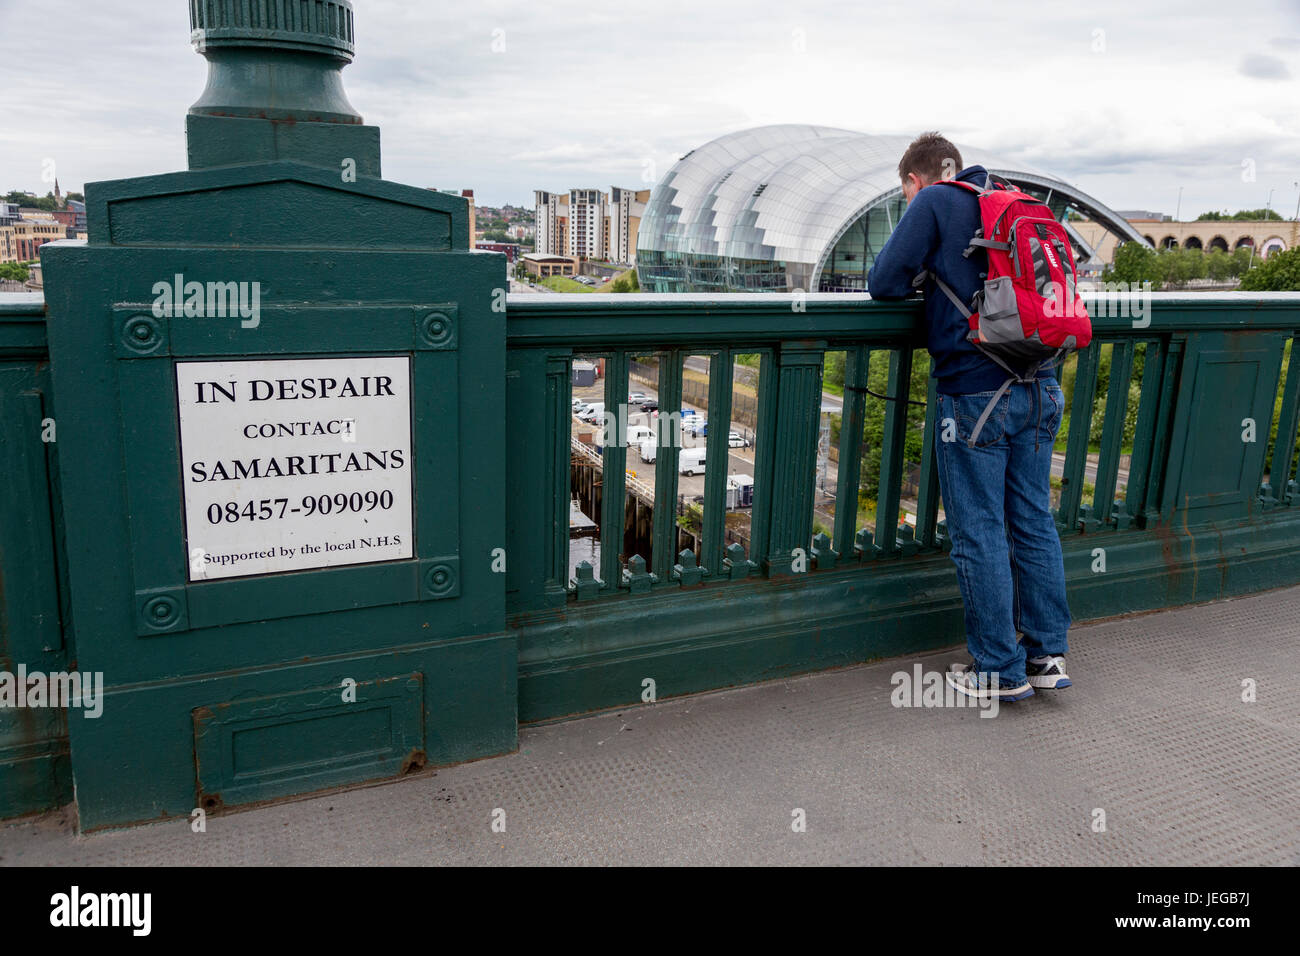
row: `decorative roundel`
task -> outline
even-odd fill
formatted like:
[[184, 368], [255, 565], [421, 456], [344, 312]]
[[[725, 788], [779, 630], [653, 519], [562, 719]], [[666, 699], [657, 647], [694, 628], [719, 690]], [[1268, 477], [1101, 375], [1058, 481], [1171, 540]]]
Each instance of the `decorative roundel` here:
[[144, 606], [144, 618], [149, 626], [159, 629], [167, 629], [176, 623], [180, 615], [180, 604], [174, 597], [162, 595], [149, 599]]
[[162, 344], [163, 338], [161, 327], [153, 317], [145, 314], [140, 314], [130, 317], [123, 325], [123, 339], [126, 346], [137, 353], [147, 354], [155, 350]]
[[455, 584], [455, 575], [453, 570], [449, 565], [443, 564], [433, 565], [426, 573], [425, 580], [425, 586], [429, 592], [438, 595], [445, 594], [451, 591]]
[[436, 346], [447, 344], [451, 340], [454, 329], [452, 318], [443, 312], [432, 312], [425, 316], [421, 325], [422, 334], [429, 343]]

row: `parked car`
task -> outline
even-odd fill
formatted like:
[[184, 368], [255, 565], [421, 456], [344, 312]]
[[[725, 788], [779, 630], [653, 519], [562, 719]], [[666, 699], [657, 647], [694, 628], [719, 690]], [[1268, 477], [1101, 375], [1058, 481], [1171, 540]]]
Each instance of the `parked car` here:
[[654, 398], [648, 398], [641, 403], [640, 407], [643, 412], [657, 412], [659, 408], [658, 400]]
[[753, 444], [751, 440], [734, 431], [730, 431], [728, 441], [729, 447], [748, 447]]
[[642, 392], [636, 391], [630, 393], [628, 397], [628, 405], [639, 405], [648, 400], [648, 396]]

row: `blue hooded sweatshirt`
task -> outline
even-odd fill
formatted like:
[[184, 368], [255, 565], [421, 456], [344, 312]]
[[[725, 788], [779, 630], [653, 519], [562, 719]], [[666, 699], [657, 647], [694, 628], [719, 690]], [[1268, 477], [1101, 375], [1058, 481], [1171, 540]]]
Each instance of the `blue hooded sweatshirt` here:
[[[937, 273], [963, 301], [969, 303], [981, 286], [988, 267], [987, 253], [980, 248], [968, 258], [962, 255], [981, 223], [977, 198], [967, 190], [934, 185], [920, 189], [877, 257], [868, 275], [868, 290], [873, 298], [885, 300], [903, 299], [913, 293], [912, 282], [919, 272]], [[924, 284], [928, 350], [932, 358], [932, 374], [943, 394], [965, 394], [995, 390], [1009, 377], [1006, 371], [968, 342], [969, 322], [930, 278]], [[983, 187], [988, 173], [981, 165], [964, 168], [956, 178]], [[1039, 369], [1038, 378], [1054, 378], [1054, 369]]]

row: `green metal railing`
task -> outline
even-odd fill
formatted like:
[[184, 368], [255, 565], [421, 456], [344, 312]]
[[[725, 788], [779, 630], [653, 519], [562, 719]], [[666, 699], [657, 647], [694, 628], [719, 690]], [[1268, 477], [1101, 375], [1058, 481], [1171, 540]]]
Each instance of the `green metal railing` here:
[[[914, 527], [899, 520], [908, 423], [905, 407], [914, 364], [925, 362], [919, 302], [879, 303], [854, 294], [665, 296], [649, 295], [569, 296], [520, 295], [508, 299], [508, 352], [514, 375], [546, 365], [546, 421], [518, 413], [522, 405], [536, 406], [543, 396], [541, 375], [516, 381], [508, 397], [507, 452], [511, 474], [521, 476], [511, 502], [545, 511], [549, 538], [540, 576], [511, 583], [516, 612], [630, 593], [732, 586], [737, 580], [788, 576], [798, 548], [809, 554], [808, 571], [841, 571], [893, 558], [924, 558], [947, 549], [933, 450], [935, 386], [930, 378]], [[1151, 295], [1148, 312], [1135, 319], [1094, 301], [1094, 341], [1074, 359], [1057, 519], [1062, 537], [1157, 533], [1162, 526], [1230, 520], [1253, 521], [1288, 512], [1293, 502], [1300, 371], [1292, 363], [1273, 408], [1290, 341], [1300, 334], [1300, 296], [1290, 294]], [[576, 356], [605, 359], [604, 408], [617, 410], [628, 402], [628, 363], [634, 356], [658, 356], [660, 410], [680, 408], [684, 356], [709, 358], [708, 418], [725, 426], [708, 430], [705, 461], [726, 460], [733, 357], [744, 352], [761, 354], [751, 538], [747, 555], [725, 545], [725, 468], [706, 469], [699, 574], [684, 574], [694, 557], [678, 550], [676, 455], [659, 455], [655, 465], [653, 542], [648, 566], [623, 551], [627, 448], [613, 443], [604, 446], [599, 568], [568, 577], [570, 362]], [[846, 352], [833, 534], [813, 538], [812, 523], [816, 439], [824, 357], [833, 350]], [[855, 528], [859, 482], [868, 362], [872, 353], [886, 352], [889, 362], [875, 526]], [[1243, 419], [1255, 417], [1253, 443], [1226, 434], [1227, 420], [1199, 421], [1219, 388], [1234, 388]], [[1109, 356], [1109, 377], [1097, 450], [1088, 454], [1103, 350]], [[528, 465], [550, 451], [544, 501], [528, 485], [539, 473]], [[1139, 354], [1144, 364], [1134, 424], [1128, 386]], [[1128, 468], [1118, 497], [1126, 423], [1133, 433]], [[527, 537], [510, 543], [510, 552], [535, 567]], [[1201, 476], [1186, 474], [1188, 461], [1203, 464], [1222, 458]], [[1190, 350], [1201, 361], [1194, 382], [1185, 367]], [[1273, 425], [1279, 436], [1267, 461], [1263, 454]], [[1182, 470], [1171, 475], [1170, 454]]]
[[[509, 295], [505, 347], [505, 421], [487, 423], [504, 448], [505, 485], [506, 621], [518, 647], [518, 720], [529, 722], [644, 700], [649, 685], [662, 697], [957, 644], [961, 639], [961, 603], [947, 546], [933, 450], [935, 387], [925, 368], [920, 304], [874, 302], [860, 295], [572, 296]], [[1155, 295], [1143, 321], [1094, 314], [1095, 341], [1069, 365], [1069, 405], [1056, 511], [1074, 619], [1190, 603], [1300, 582], [1300, 498], [1294, 478], [1300, 422], [1300, 370], [1292, 359], [1300, 332], [1300, 294]], [[44, 308], [39, 296], [0, 297], [0, 371], [7, 506], [0, 544], [0, 665], [57, 671], [75, 665], [55, 456], [58, 445], [33, 442], [30, 431], [52, 414]], [[572, 364], [577, 356], [604, 359], [603, 401], [610, 410], [627, 403], [632, 360], [656, 356], [659, 407], [674, 411], [688, 390], [687, 357], [707, 357], [705, 461], [727, 457], [734, 360], [744, 354], [758, 355], [757, 396], [744, 407], [755, 419], [754, 492], [746, 546], [728, 539], [725, 468], [706, 468], [698, 540], [683, 548], [677, 508], [680, 486], [675, 453], [658, 455], [650, 475], [628, 478], [628, 448], [619, 441], [576, 457], [572, 450]], [[38, 725], [0, 717], [0, 816], [42, 809], [70, 799], [68, 740], [60, 711]], [[824, 366], [830, 352], [844, 355], [843, 392], [833, 519], [821, 535], [813, 525]], [[570, 499], [575, 461], [600, 471], [599, 566], [570, 572]], [[625, 549], [626, 495], [653, 496], [645, 555]], [[862, 524], [856, 506], [863, 474], [876, 474], [875, 520]], [[878, 414], [880, 443], [863, 446], [864, 421]], [[925, 414], [909, 417], [907, 402], [924, 394]], [[468, 528], [477, 515], [469, 508], [458, 520]]]
[[[75, 655], [68, 603], [68, 589], [57, 481], [57, 445], [50, 384], [44, 301], [40, 294], [0, 294], [0, 489], [0, 671], [56, 672], [65, 670]], [[72, 786], [65, 711], [53, 708], [17, 709], [0, 707], [0, 817], [46, 809], [71, 800]]]

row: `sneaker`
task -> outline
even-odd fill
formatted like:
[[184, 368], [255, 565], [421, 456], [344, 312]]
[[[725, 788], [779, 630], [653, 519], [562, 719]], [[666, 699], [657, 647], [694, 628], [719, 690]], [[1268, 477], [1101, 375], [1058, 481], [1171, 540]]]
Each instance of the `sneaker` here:
[[1036, 688], [1053, 689], [1062, 689], [1073, 685], [1065, 671], [1063, 656], [1055, 655], [1041, 657], [1031, 658], [1026, 662], [1026, 670], [1029, 684]]
[[1018, 685], [1000, 684], [996, 689], [988, 686], [987, 675], [981, 675], [973, 663], [956, 663], [951, 665], [945, 676], [946, 682], [958, 692], [970, 697], [984, 699], [995, 697], [1002, 702], [1018, 701], [1033, 696], [1035, 690], [1027, 683]]

